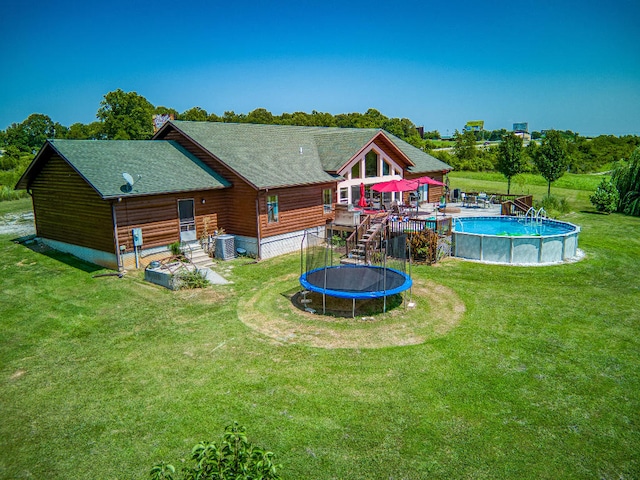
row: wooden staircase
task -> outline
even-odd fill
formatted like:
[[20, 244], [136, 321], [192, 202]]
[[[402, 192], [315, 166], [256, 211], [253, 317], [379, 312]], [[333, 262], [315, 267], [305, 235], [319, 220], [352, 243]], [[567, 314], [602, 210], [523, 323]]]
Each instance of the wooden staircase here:
[[346, 264], [368, 264], [371, 260], [371, 254], [376, 248], [389, 215], [381, 215], [379, 216], [367, 216], [353, 234], [347, 240], [347, 256], [341, 259], [341, 263]]

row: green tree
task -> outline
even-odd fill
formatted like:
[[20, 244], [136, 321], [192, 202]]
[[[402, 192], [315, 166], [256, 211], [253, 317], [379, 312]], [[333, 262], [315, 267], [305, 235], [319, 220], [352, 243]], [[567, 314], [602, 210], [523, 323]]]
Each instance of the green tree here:
[[21, 152], [15, 145], [10, 145], [6, 147], [4, 153], [0, 157], [0, 170], [5, 171], [16, 169], [20, 164], [21, 156]]
[[640, 147], [637, 147], [631, 155], [628, 162], [623, 161], [616, 165], [612, 173], [612, 180], [619, 194], [619, 205], [618, 210], [628, 215], [636, 216], [640, 216]]
[[508, 185], [507, 194], [510, 194], [510, 186], [512, 177], [522, 172], [522, 159], [523, 141], [522, 137], [518, 136], [511, 132], [503, 137], [498, 146], [497, 165], [497, 170], [507, 178]]
[[178, 119], [188, 121], [207, 121], [208, 117], [207, 111], [201, 108], [196, 106], [189, 109], [179, 115]]
[[370, 108], [364, 114], [359, 116], [356, 123], [357, 128], [382, 128], [383, 124], [389, 120], [389, 119], [376, 109]]
[[569, 163], [569, 159], [566, 142], [561, 133], [555, 130], [551, 130], [546, 132], [545, 138], [542, 140], [542, 144], [535, 151], [534, 163], [539, 173], [548, 181], [548, 195], [550, 195], [551, 184], [563, 176], [567, 169]]
[[275, 123], [274, 117], [271, 112], [263, 108], [259, 108], [250, 112], [246, 117], [246, 122], [256, 124], [265, 124], [269, 125]]
[[475, 133], [470, 130], [460, 133], [457, 129], [454, 134], [454, 142], [453, 153], [462, 169], [472, 169], [467, 167], [472, 165], [478, 154], [476, 146], [476, 140]]
[[62, 126], [53, 122], [47, 115], [34, 113], [30, 115], [22, 123], [14, 123], [5, 130], [4, 141], [6, 146], [13, 145], [23, 152], [34, 153], [41, 148], [41, 147], [48, 138], [54, 138], [56, 135], [56, 125], [62, 131]]
[[101, 102], [96, 116], [103, 123], [103, 131], [107, 139], [117, 139], [121, 140], [134, 139], [149, 139], [153, 133], [153, 120], [154, 106], [142, 96], [134, 92], [125, 92], [119, 89], [105, 95]]
[[333, 115], [329, 113], [320, 112], [313, 110], [309, 118], [309, 125], [315, 126], [319, 126], [332, 127], [336, 126], [335, 119]]
[[237, 114], [233, 111], [225, 111], [222, 118], [222, 121], [226, 123], [245, 123], [246, 121], [246, 115], [244, 114]]
[[431, 131], [425, 131], [424, 133], [424, 137], [425, 139], [434, 140], [439, 140], [441, 137], [440, 133], [438, 130], [435, 130]]
[[498, 130], [494, 130], [489, 133], [488, 138], [489, 141], [497, 141], [501, 140], [504, 135], [508, 134], [508, 132], [504, 129], [500, 129]]
[[409, 119], [405, 118], [400, 119], [400, 118], [395, 117], [389, 119], [382, 124], [381, 128], [394, 135], [407, 141], [414, 136], [413, 142], [422, 140], [414, 124]]
[[67, 130], [65, 138], [70, 139], [103, 139], [104, 137], [102, 130], [102, 124], [99, 122], [93, 122], [89, 124], [76, 123], [72, 124]]
[[207, 121], [212, 122], [222, 122], [223, 120], [223, 119], [214, 113], [210, 113], [207, 118]]
[[590, 196], [591, 203], [595, 206], [597, 211], [608, 213], [611, 213], [617, 210], [619, 203], [619, 194], [614, 184], [609, 179], [603, 178], [593, 195]]
[[359, 113], [348, 113], [346, 114], [339, 114], [335, 116], [336, 126], [343, 128], [354, 128], [358, 127], [358, 119], [363, 115]]

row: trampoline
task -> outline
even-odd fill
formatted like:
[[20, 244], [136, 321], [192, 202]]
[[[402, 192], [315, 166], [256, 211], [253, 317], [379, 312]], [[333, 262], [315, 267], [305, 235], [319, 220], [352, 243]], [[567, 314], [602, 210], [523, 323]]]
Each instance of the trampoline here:
[[[413, 280], [407, 270], [407, 262], [410, 267], [410, 257], [407, 245], [406, 234], [390, 237], [386, 228], [378, 228], [370, 231], [368, 236], [374, 238], [367, 243], [366, 237], [357, 237], [358, 231], [354, 232], [346, 241], [341, 241], [330, 228], [323, 236], [306, 232], [301, 245], [301, 269], [299, 282], [303, 290], [299, 293], [303, 296], [301, 301], [305, 306], [312, 301], [305, 296], [310, 293], [322, 295], [322, 313], [326, 314], [326, 297], [351, 300], [352, 314], [355, 318], [356, 301], [382, 300], [382, 311], [387, 312], [387, 297], [391, 297], [411, 289]], [[316, 312], [311, 307], [306, 310]]]
[[379, 298], [403, 292], [412, 286], [412, 280], [408, 275], [395, 269], [369, 265], [336, 265], [332, 266], [321, 267], [302, 274], [300, 278], [301, 285], [308, 290], [338, 298], [351, 299], [368, 299]]

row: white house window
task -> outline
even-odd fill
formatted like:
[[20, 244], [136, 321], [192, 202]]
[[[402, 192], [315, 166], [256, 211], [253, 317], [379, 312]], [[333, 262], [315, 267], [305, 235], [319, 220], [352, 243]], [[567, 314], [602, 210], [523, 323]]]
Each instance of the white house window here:
[[332, 189], [323, 189], [323, 191], [322, 196], [323, 194], [324, 213], [331, 213], [332, 209]]
[[390, 175], [392, 171], [391, 166], [385, 161], [383, 161], [382, 164], [382, 175], [385, 176]]
[[339, 190], [339, 196], [338, 203], [349, 203], [348, 198], [348, 188], [342, 187]]
[[273, 223], [278, 222], [278, 199], [277, 195], [271, 195], [267, 197], [267, 217], [268, 223]]

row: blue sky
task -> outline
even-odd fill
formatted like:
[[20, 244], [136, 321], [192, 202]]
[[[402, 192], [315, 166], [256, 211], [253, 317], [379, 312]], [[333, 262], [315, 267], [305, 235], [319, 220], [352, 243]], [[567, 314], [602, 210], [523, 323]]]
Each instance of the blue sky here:
[[640, 3], [636, 0], [587, 1], [402, 2], [310, 0], [241, 2], [210, 0], [156, 1], [116, 0], [105, 2], [58, 0], [10, 1], [2, 7], [0, 94], [0, 130], [32, 113], [43, 113], [64, 125], [93, 122], [103, 95], [118, 88], [139, 93], [156, 106], [162, 105], [183, 111], [196, 105], [219, 115], [230, 110], [243, 114], [260, 107], [275, 113], [315, 110], [335, 114], [377, 109], [389, 117], [407, 118], [429, 130], [452, 133], [470, 120], [485, 120], [485, 129], [511, 128], [513, 122], [529, 122], [530, 130], [569, 129], [584, 134], [640, 134]]

